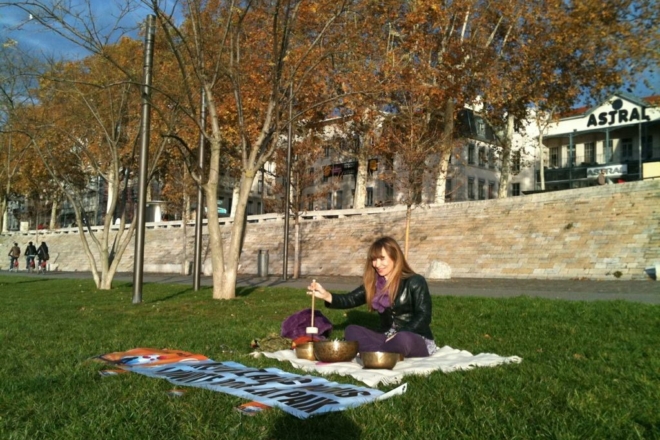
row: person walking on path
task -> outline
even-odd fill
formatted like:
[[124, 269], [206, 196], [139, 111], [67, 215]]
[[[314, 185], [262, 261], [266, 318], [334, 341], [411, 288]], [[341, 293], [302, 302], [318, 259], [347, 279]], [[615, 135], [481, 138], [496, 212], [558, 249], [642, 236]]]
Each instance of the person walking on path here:
[[40, 272], [45, 270], [46, 263], [49, 259], [49, 250], [47, 245], [45, 241], [43, 242], [42, 242], [37, 251], [37, 257], [39, 261], [39, 268]]

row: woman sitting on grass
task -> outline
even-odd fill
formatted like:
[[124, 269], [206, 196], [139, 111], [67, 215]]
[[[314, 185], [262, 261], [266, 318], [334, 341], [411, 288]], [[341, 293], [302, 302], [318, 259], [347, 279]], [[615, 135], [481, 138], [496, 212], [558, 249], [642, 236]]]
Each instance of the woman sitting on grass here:
[[425, 278], [411, 270], [397, 242], [392, 237], [382, 237], [375, 241], [368, 250], [363, 279], [364, 284], [351, 292], [343, 295], [331, 294], [315, 281], [308, 286], [308, 294], [324, 300], [327, 308], [344, 309], [352, 308], [367, 304], [369, 312], [375, 310], [379, 313], [381, 325], [377, 332], [358, 325], [349, 325], [345, 331], [345, 340], [358, 342], [360, 352], [381, 351], [399, 353], [405, 357], [426, 357], [437, 350], [430, 327], [432, 312], [432, 302]]

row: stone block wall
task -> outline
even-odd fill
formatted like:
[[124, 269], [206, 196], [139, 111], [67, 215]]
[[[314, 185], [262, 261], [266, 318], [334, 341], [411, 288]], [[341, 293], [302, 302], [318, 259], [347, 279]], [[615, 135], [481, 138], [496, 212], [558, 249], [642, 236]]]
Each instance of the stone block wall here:
[[[415, 271], [424, 273], [432, 260], [443, 261], [451, 267], [453, 278], [615, 279], [647, 279], [645, 270], [660, 262], [660, 180], [602, 186], [494, 200], [463, 202], [415, 208], [412, 213], [409, 261]], [[301, 275], [362, 275], [368, 245], [380, 235], [392, 235], [403, 246], [405, 231], [405, 209], [400, 207], [371, 210], [369, 214], [329, 219], [306, 220], [301, 223]], [[145, 236], [145, 268], [172, 271], [172, 265], [183, 265], [192, 260], [194, 228], [187, 228], [185, 239], [182, 228], [147, 229]], [[257, 254], [259, 250], [269, 250], [269, 274], [282, 274], [283, 221], [248, 223], [239, 273], [257, 274]], [[53, 261], [60, 270], [90, 270], [77, 234], [50, 233], [39, 237], [47, 240]], [[13, 233], [0, 236], [0, 251], [6, 255], [12, 242], [17, 241], [23, 250], [29, 240], [35, 241], [34, 234]], [[121, 262], [120, 271], [133, 271], [133, 239]], [[210, 256], [206, 246], [209, 238], [204, 235], [205, 273], [211, 273]], [[291, 224], [289, 270], [292, 273], [294, 228]], [[226, 240], [230, 235], [229, 226], [223, 226]], [[4, 270], [8, 265], [8, 259], [0, 264]]]

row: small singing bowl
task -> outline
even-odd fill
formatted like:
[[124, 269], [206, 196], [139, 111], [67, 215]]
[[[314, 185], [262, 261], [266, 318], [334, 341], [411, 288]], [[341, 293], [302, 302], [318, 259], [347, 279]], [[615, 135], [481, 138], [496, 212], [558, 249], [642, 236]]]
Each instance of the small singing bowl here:
[[317, 360], [324, 362], [349, 362], [354, 359], [358, 351], [358, 343], [355, 341], [340, 341], [323, 341], [314, 343], [314, 354]]
[[316, 360], [314, 353], [314, 343], [310, 342], [300, 344], [296, 346], [295, 351], [297, 358], [300, 359], [312, 360], [312, 361]]
[[360, 355], [363, 364], [363, 368], [368, 369], [392, 369], [397, 363], [401, 358], [401, 356], [399, 353], [387, 352], [361, 352]]

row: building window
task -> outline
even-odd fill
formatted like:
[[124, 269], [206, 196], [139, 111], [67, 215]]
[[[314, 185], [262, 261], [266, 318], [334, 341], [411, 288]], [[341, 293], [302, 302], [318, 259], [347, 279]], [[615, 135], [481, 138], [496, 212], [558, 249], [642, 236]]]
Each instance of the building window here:
[[326, 209], [328, 210], [332, 209], [332, 193], [330, 192], [327, 193], [326, 204]]
[[559, 167], [559, 152], [560, 148], [558, 147], [551, 147], [549, 151], [550, 153], [549, 161], [549, 165], [552, 167]]
[[480, 167], [485, 167], [486, 165], [487, 160], [486, 151], [485, 147], [481, 147], [480, 149], [479, 147], [479, 156], [478, 158]]
[[488, 150], [488, 158], [489, 168], [494, 169], [496, 165], [495, 154], [493, 147]]
[[478, 118], [475, 118], [476, 131], [478, 136], [484, 138], [486, 137], [486, 126], [484, 121], [482, 118], [476, 117]]
[[584, 143], [584, 162], [589, 163], [587, 164], [592, 164], [596, 162], [595, 146], [595, 142]]
[[468, 189], [467, 187], [468, 195], [468, 199], [470, 200], [474, 200], [475, 198], [475, 179], [472, 177], [468, 177]]
[[253, 209], [253, 201], [249, 200], [248, 202], [247, 211], [247, 215], [252, 215], [254, 214]]
[[626, 138], [621, 140], [621, 155], [622, 159], [632, 159], [633, 157], [633, 143], [631, 138]]
[[378, 159], [369, 159], [368, 164], [368, 173], [370, 176], [377, 172], [378, 170]]
[[496, 198], [495, 189], [495, 183], [493, 182], [489, 182], [488, 185], [488, 198], [491, 199], [492, 199]]
[[366, 201], [365, 205], [368, 206], [373, 206], [373, 187], [369, 187], [367, 188], [366, 197]]
[[327, 159], [328, 158], [331, 156], [331, 147], [329, 146], [325, 146], [324, 149], [324, 155]]
[[479, 179], [478, 182], [478, 192], [479, 200], [484, 200], [486, 199], [485, 184], [485, 180], [481, 179]]
[[469, 144], [468, 147], [468, 164], [472, 164], [471, 165], [475, 164], [475, 152], [476, 148], [474, 144]]
[[385, 192], [386, 200], [391, 202], [392, 201], [394, 197], [394, 193], [393, 184], [386, 183], [385, 186]]
[[453, 198], [453, 186], [452, 179], [446, 179], [445, 186], [445, 202], [451, 202]]
[[342, 192], [341, 190], [336, 192], [335, 203], [335, 209], [342, 209], [343, 197], [343, 190]]
[[314, 203], [313, 198], [311, 194], [309, 194], [305, 197], [307, 197], [307, 209], [310, 211], [314, 210]]
[[518, 174], [520, 172], [521, 168], [521, 150], [517, 150], [512, 152], [512, 171], [514, 174]]
[[652, 136], [650, 135], [648, 136], [643, 136], [642, 139], [642, 152], [643, 158], [647, 159], [651, 159], [653, 155], [653, 145]]
[[613, 160], [613, 140], [609, 138], [605, 153], [605, 162], [610, 164]]
[[512, 195], [515, 196], [520, 196], [520, 183], [513, 183], [512, 186]]

